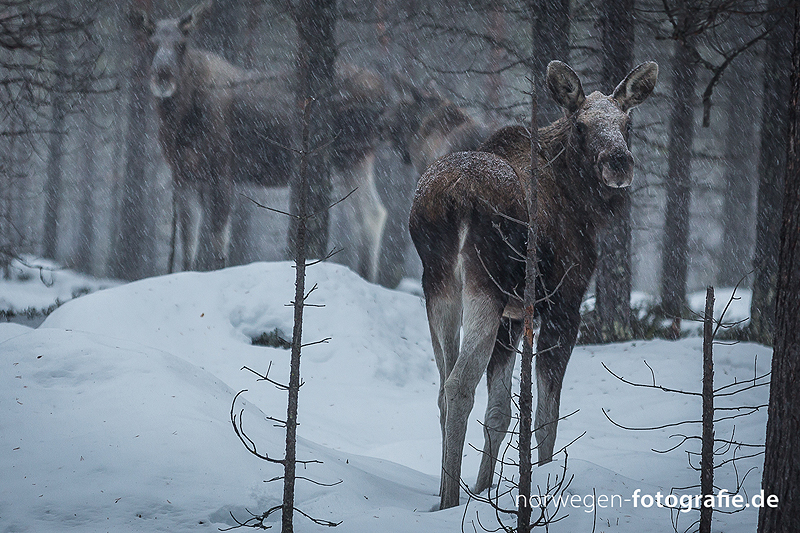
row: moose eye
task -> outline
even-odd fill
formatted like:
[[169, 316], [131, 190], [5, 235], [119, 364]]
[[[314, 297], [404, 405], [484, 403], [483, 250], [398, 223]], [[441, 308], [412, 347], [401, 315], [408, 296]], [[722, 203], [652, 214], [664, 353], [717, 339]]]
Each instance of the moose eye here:
[[576, 122], [576, 124], [575, 129], [578, 136], [582, 138], [585, 137], [587, 130], [587, 125], [581, 122]]

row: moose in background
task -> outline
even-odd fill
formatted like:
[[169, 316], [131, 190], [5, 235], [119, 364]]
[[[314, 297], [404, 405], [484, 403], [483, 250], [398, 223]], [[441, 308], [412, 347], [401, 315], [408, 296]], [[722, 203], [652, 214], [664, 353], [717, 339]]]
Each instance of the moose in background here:
[[[140, 11], [132, 16], [135, 25], [148, 36], [153, 48], [150, 85], [159, 118], [159, 143], [172, 173], [174, 194], [172, 254], [175, 250], [177, 233], [182, 241], [182, 269], [217, 269], [225, 266], [230, 240], [232, 213], [236, 183], [251, 182], [267, 187], [287, 186], [294, 171], [295, 157], [286, 147], [297, 146], [299, 123], [292, 73], [241, 70], [215, 54], [194, 48], [188, 38], [212, 4], [209, 0], [196, 5], [179, 17], [152, 21]], [[377, 142], [379, 118], [385, 106], [385, 92], [382, 79], [372, 71], [339, 64], [336, 75], [336, 86], [331, 90], [335, 131], [339, 132], [331, 147], [336, 192], [358, 190], [347, 200], [355, 227], [348, 228], [356, 257], [351, 265], [363, 276], [371, 280], [376, 279], [380, 246], [386, 214], [374, 183], [374, 153]], [[198, 241], [206, 239], [211, 257], [198, 256]], [[193, 215], [193, 202], [199, 198], [203, 222]], [[199, 228], [207, 228], [208, 234], [202, 236]]]

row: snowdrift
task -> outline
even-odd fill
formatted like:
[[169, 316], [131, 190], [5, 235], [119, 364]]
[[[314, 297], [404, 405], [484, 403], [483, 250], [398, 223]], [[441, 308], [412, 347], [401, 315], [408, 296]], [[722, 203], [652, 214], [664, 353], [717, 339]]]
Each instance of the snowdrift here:
[[[265, 481], [281, 474], [281, 468], [258, 460], [241, 447], [228, 419], [234, 394], [246, 388], [235, 409], [244, 411], [244, 427], [261, 452], [282, 456], [284, 433], [265, 417], [285, 416], [285, 394], [242, 368], [247, 367], [284, 382], [288, 371], [288, 350], [250, 345], [252, 338], [270, 330], [290, 334], [294, 271], [289, 263], [261, 263], [210, 273], [180, 273], [94, 292], [59, 307], [38, 329], [0, 323], [0, 472], [0, 531], [214, 531], [234, 524], [230, 513], [243, 520], [280, 502], [281, 483]], [[310, 301], [325, 307], [307, 308], [304, 341], [331, 340], [303, 349], [298, 457], [322, 461], [299, 472], [322, 483], [342, 482], [330, 488], [298, 481], [297, 507], [319, 518], [343, 522], [335, 531], [461, 531], [464, 516], [469, 531], [478, 511], [484, 524], [491, 524], [492, 512], [476, 503], [441, 512], [429, 512], [438, 500], [440, 435], [437, 402], [438, 375], [432, 357], [423, 302], [419, 297], [370, 285], [341, 266], [322, 264], [310, 269], [307, 287], [317, 286]], [[560, 423], [557, 448], [586, 433], [569, 447], [568, 471], [574, 478], [566, 494], [584, 499], [589, 495], [668, 494], [671, 487], [697, 484], [697, 475], [687, 464], [684, 451], [656, 455], [650, 448], [664, 449], [676, 444], [673, 433], [699, 434], [698, 425], [647, 432], [622, 430], [608, 421], [601, 408], [620, 425], [649, 426], [699, 418], [700, 405], [694, 398], [630, 387], [608, 374], [601, 362], [629, 380], [651, 382], [647, 361], [662, 385], [690, 390], [700, 389], [701, 347], [697, 338], [677, 342], [653, 341], [576, 348], [566, 375], [561, 413], [578, 412]], [[626, 505], [617, 508], [567, 507], [551, 531], [590, 531], [595, 520], [599, 531], [653, 531], [671, 528], [669, 509]], [[717, 384], [746, 380], [769, 369], [769, 350], [755, 344], [716, 347]], [[765, 410], [735, 421], [735, 437], [747, 443], [764, 442]], [[730, 532], [754, 530], [758, 510], [750, 507], [735, 515], [715, 514], [718, 526]], [[467, 441], [480, 448], [486, 389], [480, 387]], [[739, 462], [738, 477], [754, 466], [743, 485], [749, 495], [760, 486], [760, 457]], [[730, 401], [732, 405], [766, 403], [768, 387], [760, 387]], [[464, 466], [465, 481], [473, 483], [480, 457], [468, 446]], [[732, 491], [737, 485], [735, 471], [722, 467], [715, 483]], [[561, 471], [562, 459], [537, 470], [535, 482], [544, 485], [548, 476]], [[321, 529], [297, 515], [297, 531]], [[733, 423], [717, 427], [717, 436], [729, 436]], [[680, 516], [684, 528], [696, 518], [694, 511]], [[699, 450], [698, 443], [688, 442], [680, 450]]]

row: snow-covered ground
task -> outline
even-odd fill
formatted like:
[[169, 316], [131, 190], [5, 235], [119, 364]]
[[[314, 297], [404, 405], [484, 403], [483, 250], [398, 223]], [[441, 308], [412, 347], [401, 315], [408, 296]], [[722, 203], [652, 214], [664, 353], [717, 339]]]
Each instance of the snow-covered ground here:
[[[241, 368], [248, 367], [283, 382], [288, 374], [288, 350], [251, 346], [251, 338], [265, 331], [291, 332], [294, 271], [289, 263], [259, 263], [211, 273], [179, 273], [102, 290], [65, 303], [37, 329], [0, 323], [0, 531], [213, 531], [233, 525], [230, 513], [242, 520], [280, 503], [281, 482], [265, 482], [282, 473], [280, 466], [263, 462], [247, 452], [235, 436], [229, 418], [234, 394], [243, 389], [235, 411], [244, 410], [244, 429], [262, 452], [281, 457], [284, 431], [265, 418], [285, 416], [286, 394]], [[478, 504], [430, 513], [437, 502], [440, 438], [436, 401], [438, 382], [422, 300], [417, 296], [368, 284], [341, 266], [321, 264], [310, 269], [308, 286], [319, 285], [310, 300], [325, 307], [307, 308], [304, 341], [331, 340], [303, 349], [298, 458], [323, 462], [306, 466], [299, 474], [333, 486], [298, 481], [296, 506], [315, 517], [342, 522], [336, 532], [441, 531], [481, 530], [476, 519], [491, 527], [493, 512]], [[602, 410], [621, 425], [642, 427], [700, 418], [700, 399], [626, 385], [607, 373], [601, 362], [626, 379], [651, 383], [650, 364], [660, 385], [699, 391], [702, 347], [697, 337], [674, 342], [652, 341], [575, 348], [565, 380], [561, 414], [579, 411], [559, 424], [558, 447], [586, 433], [569, 447], [568, 474], [574, 477], [565, 495], [581, 499], [581, 505], [561, 510], [567, 517], [549, 528], [554, 531], [599, 531], [671, 531], [670, 510], [630, 502], [635, 491], [651, 496], [698, 483], [698, 475], [687, 463], [685, 450], [699, 450], [695, 440], [666, 455], [652, 452], [678, 443], [673, 433], [699, 434], [699, 424], [653, 431], [626, 431], [609, 422]], [[770, 350], [754, 344], [716, 346], [716, 385], [746, 380], [769, 370]], [[720, 468], [714, 484], [730, 491], [751, 467], [743, 486], [749, 498], [760, 490], [760, 456]], [[763, 408], [752, 416], [717, 425], [717, 438], [729, 438], [735, 421], [735, 438], [746, 443], [763, 443], [766, 413]], [[732, 515], [715, 513], [715, 529], [730, 533], [754, 531], [758, 512], [752, 507]], [[468, 441], [479, 448], [483, 444], [480, 424], [487, 395], [481, 386], [470, 422]], [[760, 387], [720, 401], [721, 405], [765, 405], [768, 387]], [[480, 454], [467, 446], [463, 467], [467, 483], [474, 482]], [[535, 470], [535, 483], [542, 485], [563, 466], [563, 454], [557, 462]], [[317, 531], [319, 527], [297, 514], [296, 531]], [[621, 505], [590, 508], [592, 494]], [[679, 528], [689, 527], [698, 512], [682, 513]], [[0, 300], [10, 297], [8, 284], [1, 284]]]
[[8, 270], [9, 279], [3, 279], [0, 275], [0, 314], [13, 317], [15, 321], [37, 326], [43, 320], [46, 314], [62, 304], [74, 298], [102, 289], [120, 285], [118, 281], [93, 278], [71, 270], [62, 268], [52, 261], [29, 256], [11, 260]]

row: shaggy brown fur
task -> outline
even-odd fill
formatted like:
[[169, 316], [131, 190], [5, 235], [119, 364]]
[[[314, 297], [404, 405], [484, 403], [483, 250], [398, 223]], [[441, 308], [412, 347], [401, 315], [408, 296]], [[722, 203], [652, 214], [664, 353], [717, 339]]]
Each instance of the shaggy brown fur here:
[[[500, 129], [480, 147], [480, 152], [462, 152], [443, 157], [430, 166], [420, 179], [410, 215], [410, 232], [423, 264], [423, 285], [433, 346], [441, 379], [439, 400], [443, 443], [442, 458], [441, 509], [457, 505], [466, 422], [473, 403], [475, 387], [486, 370], [490, 397], [486, 412], [484, 453], [475, 489], [477, 493], [491, 486], [495, 461], [510, 420], [511, 373], [522, 324], [521, 301], [525, 280], [525, 257], [528, 215], [521, 181], [530, 179], [530, 135], [524, 128], [517, 126]], [[597, 229], [609, 220], [620, 203], [620, 190], [630, 184], [634, 163], [627, 147], [630, 121], [627, 111], [650, 95], [657, 77], [656, 63], [646, 63], [634, 69], [609, 97], [596, 92], [586, 97], [576, 74], [562, 62], [552, 62], [548, 68], [548, 84], [554, 97], [569, 114], [539, 131], [537, 230], [537, 254], [540, 276], [536, 284], [537, 302], [535, 313], [541, 321], [536, 360], [538, 403], [535, 423], [540, 463], [549, 461], [553, 454], [562, 380], [578, 331], [581, 301], [595, 266]]]

